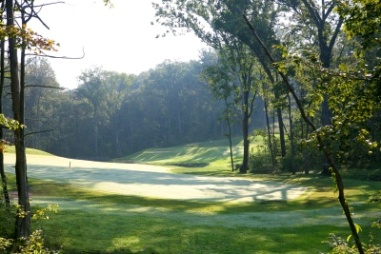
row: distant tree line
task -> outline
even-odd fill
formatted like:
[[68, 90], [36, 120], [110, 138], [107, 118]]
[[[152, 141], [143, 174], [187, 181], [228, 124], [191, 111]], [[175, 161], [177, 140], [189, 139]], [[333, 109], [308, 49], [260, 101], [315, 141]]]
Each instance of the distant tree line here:
[[[207, 61], [174, 62], [166, 61], [155, 68], [137, 75], [131, 75], [104, 70], [96, 67], [85, 71], [78, 77], [79, 83], [78, 88], [71, 90], [64, 90], [56, 81], [54, 72], [46, 59], [37, 58], [30, 61], [26, 68], [25, 111], [25, 125], [26, 145], [62, 156], [77, 158], [100, 160], [122, 157], [146, 148], [171, 146], [214, 139], [225, 139], [228, 131], [226, 123], [222, 116], [225, 106], [222, 101], [215, 99], [208, 86], [200, 77]], [[264, 127], [264, 118], [262, 102], [259, 98], [255, 106], [256, 115], [252, 120], [251, 129]], [[240, 135], [241, 128], [238, 120], [233, 120], [232, 135]], [[10, 107], [8, 93], [4, 92], [4, 111], [9, 113]]]

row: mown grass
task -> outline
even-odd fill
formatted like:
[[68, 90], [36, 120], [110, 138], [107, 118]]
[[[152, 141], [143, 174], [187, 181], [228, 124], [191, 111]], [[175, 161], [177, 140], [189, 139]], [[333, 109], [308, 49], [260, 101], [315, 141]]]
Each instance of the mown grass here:
[[[61, 211], [55, 215], [51, 215], [50, 219], [33, 225], [43, 227], [48, 244], [58, 249], [62, 247], [65, 253], [177, 253], [225, 254], [278, 253], [316, 253], [327, 252], [331, 249], [327, 243], [323, 243], [331, 233], [346, 239], [350, 232], [340, 215], [340, 208], [332, 179], [312, 174], [308, 176], [284, 174], [282, 175], [248, 175], [243, 177], [266, 181], [277, 181], [298, 184], [310, 188], [308, 194], [295, 200], [287, 201], [270, 201], [239, 203], [207, 202], [176, 200], [165, 200], [142, 197], [107, 194], [74, 187], [68, 184], [34, 179], [30, 179], [31, 202], [43, 206], [56, 203], [61, 205]], [[218, 141], [173, 148], [167, 148], [163, 151], [151, 149], [122, 159], [122, 161], [144, 162], [175, 166], [175, 172], [211, 175], [234, 176], [229, 167], [228, 156], [224, 141]], [[368, 241], [370, 232], [374, 234], [376, 243], [381, 243], [380, 230], [371, 227], [371, 223], [379, 217], [380, 203], [368, 203], [369, 197], [380, 190], [379, 182], [345, 179], [346, 194], [355, 214], [355, 222], [360, 224], [363, 230], [361, 236], [363, 241]], [[245, 215], [243, 223], [215, 220], [219, 216], [237, 221], [236, 215]], [[14, 175], [8, 175], [11, 190], [15, 190]], [[271, 226], [265, 222], [251, 225], [255, 221], [265, 221], [270, 216]], [[308, 222], [318, 218], [319, 225]], [[326, 217], [338, 216], [337, 220], [330, 220]], [[305, 213], [312, 217], [297, 217]], [[282, 217], [276, 216], [288, 215], [286, 222]], [[234, 145], [239, 146], [239, 140]]]
[[[208, 164], [217, 160], [228, 158], [227, 157], [229, 151], [228, 140], [217, 140], [215, 141], [210, 141], [199, 143], [194, 143], [181, 146], [161, 148], [147, 149], [137, 153], [121, 158], [117, 159], [117, 161], [124, 162], [148, 163], [163, 164], [168, 164], [172, 165], [177, 163], [181, 163], [185, 165], [189, 163], [190, 165], [200, 163]], [[242, 153], [241, 142], [240, 138], [233, 138], [233, 148], [236, 156], [241, 156]]]
[[[141, 214], [142, 215], [130, 214], [120, 215], [116, 214], [108, 215], [104, 213], [93, 213], [77, 211], [61, 213], [54, 217], [54, 225], [49, 223], [45, 225], [48, 240], [51, 245], [62, 245], [67, 247], [69, 254], [71, 247], [78, 252], [103, 251], [113, 252], [122, 249], [128, 249], [132, 251], [140, 251], [146, 249], [154, 250], [158, 253], [202, 253], [206, 254], [213, 253], [316, 253], [323, 251], [328, 251], [329, 247], [320, 242], [326, 239], [329, 232], [333, 232], [344, 237], [348, 234], [345, 229], [332, 226], [316, 226], [300, 225], [288, 228], [251, 228], [247, 227], [235, 228], [227, 228], [222, 225], [208, 226], [198, 225], [194, 226], [185, 224], [180, 220], [173, 220], [157, 216]], [[54, 236], [50, 236], [50, 232], [55, 232]], [[70, 221], [66, 218], [70, 216]]]
[[[53, 155], [47, 152], [37, 149], [30, 148], [26, 148], [26, 153], [29, 154], [34, 155], [38, 155], [53, 156]], [[7, 146], [5, 150], [5, 153], [15, 153], [15, 146]]]
[[[350, 232], [344, 223], [325, 223], [324, 218], [332, 213], [332, 208], [339, 208], [331, 179], [311, 175], [307, 177], [296, 177], [289, 179], [285, 176], [271, 176], [271, 180], [294, 182], [310, 187], [314, 190], [306, 197], [291, 201], [266, 201], [254, 203], [215, 203], [175, 200], [164, 200], [140, 197], [107, 194], [74, 187], [66, 184], [34, 179], [30, 179], [32, 200], [45, 200], [40, 206], [57, 203], [62, 205], [61, 210], [57, 215], [50, 215], [50, 219], [34, 225], [43, 227], [48, 244], [56, 248], [63, 248], [64, 253], [131, 253], [126, 251], [145, 253], [244, 253], [317, 253], [330, 251], [328, 244], [321, 242], [328, 239], [329, 232], [346, 239]], [[379, 183], [366, 181], [346, 180], [347, 193], [356, 213], [365, 214], [378, 213], [380, 204], [368, 204], [369, 196], [379, 190]], [[232, 226], [227, 223], [213, 223], [214, 216], [245, 214], [253, 214], [247, 222], [247, 226]], [[374, 232], [377, 240], [381, 239], [379, 230], [370, 227], [371, 222], [375, 219], [374, 215], [360, 219], [363, 240], [367, 240], [370, 232]], [[298, 218], [296, 211], [308, 211], [318, 209], [320, 210], [312, 215], [323, 220], [320, 225], [306, 224], [306, 218]], [[249, 225], [250, 220], [261, 220], [261, 216], [267, 216], [274, 214], [273, 221], [279, 221], [279, 227], [263, 224], [253, 227]], [[282, 226], [282, 218], [274, 217], [282, 213], [295, 214], [295, 222], [290, 226]], [[10, 189], [15, 189], [14, 176], [9, 174]]]
[[[235, 176], [231, 169], [229, 144], [227, 139], [198, 143], [194, 143], [181, 146], [164, 148], [157, 148], [147, 149], [137, 153], [121, 158], [114, 160], [118, 162], [147, 163], [159, 165], [166, 165], [171, 166], [171, 170], [176, 173], [205, 175], [224, 176]], [[234, 164], [238, 164], [241, 163], [243, 152], [243, 144], [241, 138], [233, 138], [233, 146]], [[259, 145], [263, 144], [263, 137], [259, 136], [251, 137], [250, 149], [255, 152], [258, 146]]]

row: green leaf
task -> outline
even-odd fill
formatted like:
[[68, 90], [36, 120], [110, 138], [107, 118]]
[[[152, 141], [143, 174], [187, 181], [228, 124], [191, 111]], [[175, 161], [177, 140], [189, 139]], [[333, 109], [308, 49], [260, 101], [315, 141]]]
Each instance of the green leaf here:
[[358, 233], [362, 231], [362, 230], [361, 226], [355, 223], [356, 232]]

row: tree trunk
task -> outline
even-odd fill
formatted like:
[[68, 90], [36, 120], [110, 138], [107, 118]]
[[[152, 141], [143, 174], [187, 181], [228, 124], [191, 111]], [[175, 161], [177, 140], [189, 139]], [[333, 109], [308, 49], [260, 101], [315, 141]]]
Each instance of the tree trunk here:
[[249, 132], [249, 122], [250, 118], [249, 109], [249, 91], [245, 90], [243, 93], [243, 106], [242, 104], [243, 110], [242, 129], [243, 135], [244, 149], [243, 160], [242, 164], [240, 168], [240, 173], [243, 174], [247, 173], [249, 167], [248, 162], [249, 164], [249, 138], [248, 140]]
[[[1, 43], [0, 62], [0, 114], [3, 114], [2, 103], [2, 97], [5, 78], [5, 41], [3, 38], [0, 43]], [[3, 151], [1, 151], [0, 156], [0, 172], [2, 184], [3, 195], [6, 207], [9, 208], [10, 206], [10, 199], [8, 190], [7, 185], [7, 181], [4, 166], [4, 158]], [[3, 130], [4, 129], [0, 128], [0, 139], [3, 139]], [[1, 10], [2, 9], [3, 9], [3, 2]]]
[[264, 98], [264, 103], [266, 119], [267, 131], [268, 140], [269, 148], [272, 160], [272, 165], [274, 170], [275, 169], [276, 163], [273, 145], [272, 141], [272, 137], [271, 133], [270, 124], [268, 108], [268, 105], [267, 98]]
[[284, 125], [282, 113], [282, 110], [279, 106], [277, 109], [277, 114], [279, 130], [280, 138], [281, 153], [281, 157], [284, 158], [286, 155], [286, 149], [285, 138]]
[[[16, 214], [15, 233], [15, 238], [17, 239], [23, 237], [28, 238], [30, 234], [31, 218], [29, 196], [28, 188], [27, 171], [24, 137], [24, 132], [23, 128], [19, 128], [14, 131], [15, 142], [16, 158], [15, 170], [18, 195], [19, 212]], [[8, 47], [9, 45], [9, 55], [11, 78], [12, 110], [13, 109], [14, 120], [18, 121], [20, 124], [24, 124], [23, 113], [23, 98], [22, 83], [20, 82], [18, 60], [16, 42], [16, 37], [9, 37]], [[13, 0], [6, 0], [7, 24], [8, 27], [14, 27], [15, 23], [13, 14], [14, 6]]]
[[288, 99], [288, 105], [289, 123], [289, 135], [291, 152], [290, 161], [291, 170], [292, 174], [295, 174], [296, 172], [294, 163], [295, 155], [294, 136], [294, 130], [292, 113], [291, 100], [290, 94], [287, 95]]
[[233, 155], [232, 140], [232, 132], [231, 123], [229, 105], [227, 99], [228, 98], [224, 98], [226, 110], [226, 115], [225, 119], [227, 123], [228, 129], [228, 134], [227, 134], [229, 142], [230, 160], [231, 166], [231, 170], [234, 171], [234, 159]]

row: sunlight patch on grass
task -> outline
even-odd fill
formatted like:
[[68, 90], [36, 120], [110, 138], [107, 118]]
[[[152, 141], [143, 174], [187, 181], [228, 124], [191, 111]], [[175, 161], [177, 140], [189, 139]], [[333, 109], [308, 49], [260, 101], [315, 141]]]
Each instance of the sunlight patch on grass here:
[[112, 248], [115, 249], [122, 249], [127, 248], [131, 250], [132, 251], [140, 251], [141, 249], [141, 243], [139, 238], [135, 236], [126, 236], [122, 237], [119, 237], [112, 239]]
[[[228, 140], [218, 140], [214, 141], [208, 141], [206, 142], [189, 144], [181, 146], [164, 148], [148, 149], [131, 155], [123, 158], [118, 159], [115, 161], [128, 161], [150, 163], [169, 164], [186, 163], [197, 162], [210, 163], [218, 159], [225, 158], [229, 157], [229, 149]], [[234, 138], [234, 146], [235, 156], [242, 157], [242, 146], [240, 143], [240, 138]]]

